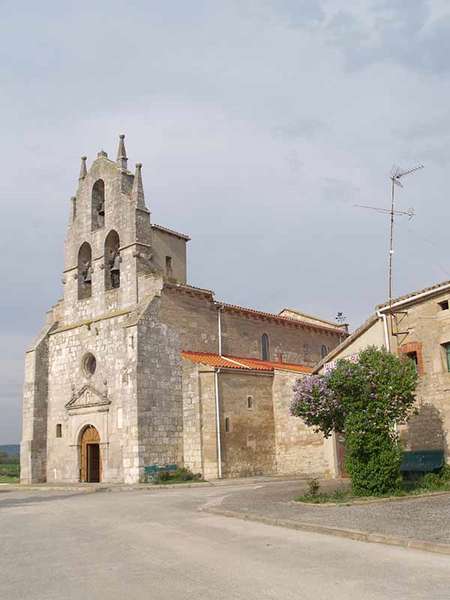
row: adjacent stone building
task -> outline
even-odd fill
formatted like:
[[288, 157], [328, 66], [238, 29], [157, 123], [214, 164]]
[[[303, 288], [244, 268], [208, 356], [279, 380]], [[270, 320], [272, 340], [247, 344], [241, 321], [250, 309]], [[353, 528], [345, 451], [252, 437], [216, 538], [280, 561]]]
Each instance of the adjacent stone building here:
[[27, 353], [23, 408], [23, 437], [21, 447], [21, 477], [23, 482], [60, 482], [97, 481], [134, 483], [142, 479], [145, 465], [175, 463], [211, 478], [276, 473], [333, 473], [331, 446], [288, 413], [293, 383], [347, 336], [345, 327], [288, 308], [277, 315], [218, 302], [211, 291], [194, 287], [187, 283], [186, 245], [190, 237], [152, 223], [144, 198], [140, 163], [133, 174], [129, 171], [123, 136], [114, 162], [104, 152], [100, 152], [88, 170], [83, 156], [77, 194], [71, 199], [70, 216], [65, 248], [63, 298], [48, 312], [45, 326]]
[[[354, 332], [317, 364], [314, 371], [320, 373], [324, 373], [332, 369], [338, 359], [358, 360], [358, 353], [369, 346], [383, 347], [396, 354], [407, 356], [415, 361], [419, 377], [419, 383], [417, 389], [417, 399], [418, 415], [412, 418], [406, 426], [400, 427], [400, 434], [406, 450], [428, 450], [435, 449], [444, 450], [448, 462], [448, 439], [450, 428], [450, 282], [446, 281], [406, 295], [376, 307], [376, 311]], [[343, 474], [343, 459], [342, 444], [338, 438], [335, 442], [335, 449], [337, 460], [337, 472]]]

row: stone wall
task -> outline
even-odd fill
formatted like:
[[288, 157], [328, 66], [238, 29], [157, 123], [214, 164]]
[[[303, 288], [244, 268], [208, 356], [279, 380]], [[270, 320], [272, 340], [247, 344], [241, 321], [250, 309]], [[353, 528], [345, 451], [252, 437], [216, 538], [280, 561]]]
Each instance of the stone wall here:
[[[324, 448], [323, 439], [288, 414], [293, 382], [298, 375], [277, 374], [272, 400], [272, 378], [264, 375], [254, 376], [240, 372], [227, 374], [219, 374], [221, 406], [222, 474], [227, 477], [261, 473], [273, 473], [276, 469], [282, 473], [314, 473], [327, 474], [331, 473], [329, 450]], [[182, 396], [184, 462], [187, 467], [208, 477], [217, 477], [217, 451], [215, 413], [214, 373], [205, 367], [200, 370], [185, 363], [182, 369], [176, 358], [183, 349], [218, 353], [217, 307], [206, 294], [167, 288], [162, 289], [161, 298], [153, 312], [155, 324], [159, 321], [162, 325], [153, 325], [153, 331], [164, 330], [164, 340], [157, 342], [159, 352], [163, 352], [172, 368], [164, 377], [172, 383], [163, 395], [167, 406], [175, 407]], [[260, 357], [260, 337], [267, 332], [271, 341], [271, 354], [282, 353], [284, 359], [302, 363], [305, 343], [316, 351], [307, 356], [319, 356], [321, 343], [337, 343], [339, 335], [304, 327], [296, 327], [225, 311], [222, 315], [223, 349], [224, 354]], [[255, 407], [250, 411], [246, 408], [247, 396], [254, 396]], [[155, 345], [161, 334], [152, 334], [148, 327], [146, 335]], [[230, 419], [232, 430], [225, 434], [225, 416]], [[149, 386], [155, 394], [163, 383], [156, 382]], [[152, 363], [148, 357], [144, 361], [147, 367]], [[277, 467], [275, 463], [275, 445], [277, 449]], [[159, 373], [167, 373], [160, 368]]]
[[[153, 249], [153, 264], [172, 281], [176, 281], [182, 283], [186, 283], [187, 276], [186, 259], [186, 240], [156, 227], [152, 227], [153, 235], [152, 245]], [[171, 274], [166, 271], [166, 257], [171, 257], [172, 270]]]
[[[78, 482], [80, 474], [80, 437], [86, 425], [93, 425], [99, 432], [103, 481], [132, 483], [141, 479], [144, 465], [169, 462], [183, 465], [183, 446], [187, 465], [208, 477], [216, 477], [218, 472], [215, 412], [215, 376], [211, 369], [195, 369], [189, 373], [183, 389], [182, 349], [218, 353], [218, 306], [211, 293], [173, 284], [186, 281], [186, 239], [151, 226], [149, 212], [145, 207], [139, 167], [134, 177], [127, 169], [124, 155], [115, 163], [101, 151], [87, 173], [83, 167], [72, 209], [65, 246], [64, 278], [64, 298], [50, 311], [48, 327], [27, 357], [23, 415], [22, 476], [24, 481]], [[223, 440], [224, 473], [228, 476], [274, 472], [274, 426], [270, 376], [220, 373], [221, 410], [229, 415], [231, 428]], [[319, 359], [322, 345], [332, 348], [339, 343], [340, 332], [274, 318], [225, 306], [222, 313], [223, 353], [261, 358], [261, 336], [266, 333], [270, 340], [270, 359], [312, 364]], [[104, 243], [111, 231], [118, 233], [120, 252], [120, 288], [107, 289], [112, 280], [105, 276], [111, 256]], [[90, 245], [92, 264], [92, 285], [81, 279], [82, 265], [77, 262], [82, 244]], [[104, 220], [93, 209], [93, 188], [95, 206], [103, 187], [104, 182]], [[91, 373], [86, 371], [85, 359], [88, 352], [96, 358], [96, 369]], [[172, 274], [163, 274], [166, 256], [172, 256]], [[248, 410], [245, 404], [249, 395], [253, 396], [255, 406]], [[89, 251], [82, 260], [88, 265]]]
[[25, 355], [25, 374], [22, 416], [23, 423], [22, 432], [22, 439], [20, 451], [21, 457], [21, 482], [26, 484], [46, 482], [47, 454], [47, 406], [49, 357], [48, 346], [48, 332], [52, 326], [45, 328], [33, 346]]
[[317, 434], [300, 419], [289, 414], [289, 408], [293, 394], [292, 389], [295, 382], [301, 376], [297, 373], [276, 370], [273, 383], [273, 400], [275, 427], [276, 464], [278, 474], [296, 474], [330, 476], [333, 472], [333, 453], [330, 447], [331, 441], [326, 442], [321, 434]]
[[[91, 424], [99, 431], [103, 481], [137, 481], [139, 472], [139, 458], [137, 432], [136, 393], [136, 328], [125, 328], [127, 315], [97, 321], [93, 325], [57, 330], [49, 336], [49, 357], [47, 469], [47, 481], [78, 481], [80, 476], [79, 451], [80, 435], [86, 425]], [[89, 351], [96, 357], [96, 368], [93, 375], [89, 375], [83, 367], [83, 359]], [[56, 425], [61, 424], [62, 436], [56, 437]], [[68, 409], [66, 405], [73, 400], [73, 404]]]
[[450, 407], [450, 377], [444, 344], [450, 343], [450, 309], [442, 310], [439, 303], [450, 298], [449, 293], [441, 293], [405, 307], [398, 317], [398, 329], [406, 334], [391, 338], [391, 349], [402, 354], [413, 349], [418, 352], [419, 372], [420, 376], [417, 394], [418, 415], [410, 420], [407, 427], [403, 427], [401, 435], [407, 449], [413, 450], [430, 449], [444, 449], [448, 461], [449, 453]]
[[269, 337], [269, 360], [276, 361], [280, 359], [284, 362], [301, 364], [312, 366], [320, 360], [322, 346], [326, 345], [327, 349], [334, 348], [339, 342], [341, 334], [327, 331], [305, 325], [299, 325], [287, 322], [268, 319], [262, 319], [255, 315], [225, 310], [222, 315], [223, 353], [238, 356], [258, 358], [262, 358], [261, 339], [265, 332]]
[[183, 359], [182, 372], [183, 421], [183, 453], [184, 465], [193, 472], [204, 474], [203, 456], [202, 423], [202, 404], [207, 402], [206, 396], [203, 400], [200, 390], [200, 377], [198, 365]]
[[[184, 464], [194, 472], [199, 472], [207, 479], [215, 479], [219, 476], [218, 463], [216, 405], [215, 388], [217, 379], [219, 386], [220, 437], [223, 477], [240, 477], [274, 473], [275, 463], [274, 425], [272, 399], [272, 375], [264, 373], [257, 374], [238, 371], [222, 371], [216, 375], [213, 368], [183, 360], [183, 440]], [[251, 407], [248, 406], [248, 396], [252, 399]]]
[[[225, 309], [222, 313], [222, 353], [236, 356], [261, 358], [261, 338], [264, 333], [268, 333], [270, 346], [270, 359], [276, 361], [282, 358], [283, 362], [299, 363], [313, 366], [320, 358], [322, 345], [332, 348], [338, 344], [342, 334], [304, 325], [262, 318], [256, 314], [247, 314]], [[218, 308], [207, 295], [176, 288], [165, 287], [162, 293], [161, 320], [179, 333], [180, 349], [218, 353]]]
[[[77, 210], [71, 216], [65, 244], [64, 293], [65, 323], [75, 323], [104, 314], [109, 311], [132, 306], [138, 301], [136, 279], [145, 262], [139, 258], [138, 254], [147, 252], [152, 242], [152, 233], [148, 211], [136, 207], [132, 200], [131, 195], [134, 176], [118, 168], [119, 167], [100, 152], [85, 177], [80, 180], [75, 201]], [[112, 229], [119, 234], [121, 259], [120, 270], [120, 288], [105, 291], [105, 270], [108, 266], [104, 251], [106, 237]], [[91, 297], [78, 301], [78, 252], [84, 242], [89, 243], [92, 251], [92, 274]], [[91, 207], [93, 185], [100, 179], [104, 182], [105, 198], [105, 211], [104, 224], [96, 229], [92, 229], [92, 212]]]
[[155, 297], [141, 316], [138, 323], [138, 357], [136, 369], [137, 379], [137, 400], [141, 477], [144, 465], [174, 463], [181, 466], [183, 462], [183, 419], [181, 355], [179, 339], [176, 330], [169, 327], [160, 320], [160, 297]]
[[[222, 477], [241, 477], [273, 474], [275, 470], [275, 455], [274, 416], [272, 398], [272, 375], [263, 373], [259, 374], [246, 373], [242, 371], [234, 372], [220, 372], [218, 377], [219, 387], [221, 425], [222, 465]], [[251, 407], [247, 404], [250, 397]]]

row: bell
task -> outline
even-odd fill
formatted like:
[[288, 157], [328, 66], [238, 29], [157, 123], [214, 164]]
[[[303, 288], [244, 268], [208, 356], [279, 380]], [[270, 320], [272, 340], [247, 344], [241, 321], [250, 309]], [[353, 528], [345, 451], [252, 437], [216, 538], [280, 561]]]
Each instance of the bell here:
[[120, 257], [118, 254], [114, 257], [111, 268], [111, 272], [119, 272], [120, 270]]
[[84, 273], [83, 280], [85, 283], [89, 283], [89, 285], [92, 281], [92, 270], [91, 266], [88, 266], [88, 267]]

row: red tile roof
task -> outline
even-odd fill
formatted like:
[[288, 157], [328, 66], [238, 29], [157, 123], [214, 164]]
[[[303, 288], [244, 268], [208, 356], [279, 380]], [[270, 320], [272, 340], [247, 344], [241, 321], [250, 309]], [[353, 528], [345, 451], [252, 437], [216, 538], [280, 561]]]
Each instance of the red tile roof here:
[[166, 288], [190, 294], [198, 294], [206, 296], [213, 301], [217, 307], [221, 307], [226, 312], [238, 313], [261, 320], [270, 320], [287, 325], [302, 328], [324, 331], [343, 338], [348, 337], [348, 332], [343, 328], [336, 325], [323, 325], [296, 318], [288, 317], [277, 314], [262, 311], [254, 309], [226, 303], [214, 300], [214, 292], [186, 284], [165, 282], [164, 287]]
[[278, 370], [294, 371], [304, 373], [311, 373], [313, 369], [304, 365], [289, 363], [259, 360], [261, 359], [239, 357], [227, 355], [222, 355], [211, 353], [183, 351], [182, 357], [194, 363], [203, 364], [217, 368], [225, 368], [271, 372]]
[[348, 333], [343, 329], [339, 328], [336, 326], [331, 326], [321, 325], [310, 322], [300, 320], [295, 318], [287, 317], [254, 309], [229, 304], [216, 301], [216, 304], [222, 305], [225, 311], [237, 312], [258, 318], [276, 321], [282, 323], [298, 327], [314, 329], [325, 331], [343, 337], [347, 337]]
[[[411, 301], [414, 301], [415, 297], [424, 295], [429, 293], [438, 292], [442, 290], [446, 290], [450, 285], [450, 279], [445, 281], [441, 282], [425, 288], [423, 288], [414, 292], [406, 294], [402, 296], [392, 299], [392, 304], [394, 304], [411, 299]], [[390, 302], [386, 302], [376, 306], [376, 309], [380, 310], [389, 307]]]

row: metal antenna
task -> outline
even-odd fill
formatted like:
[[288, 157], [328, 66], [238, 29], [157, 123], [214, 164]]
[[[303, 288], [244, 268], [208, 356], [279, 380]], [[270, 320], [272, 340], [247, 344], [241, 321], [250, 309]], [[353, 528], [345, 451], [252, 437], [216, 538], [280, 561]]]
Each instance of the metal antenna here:
[[403, 170], [398, 167], [394, 167], [391, 172], [391, 199], [390, 222], [390, 236], [389, 259], [389, 272], [388, 277], [389, 283], [388, 287], [389, 293], [389, 311], [392, 319], [392, 310], [391, 312], [392, 304], [392, 267], [394, 248], [394, 240], [393, 236], [394, 232], [394, 215], [396, 214], [395, 207], [395, 186], [403, 187], [403, 186], [400, 180], [404, 177], [417, 171], [425, 167], [422, 163], [408, 170]]
[[[353, 206], [357, 207], [369, 209], [373, 210], [377, 212], [390, 214], [392, 209], [362, 205], [356, 204]], [[410, 208], [405, 211], [395, 210], [394, 213], [395, 215], [404, 216], [408, 216], [410, 221], [415, 215], [414, 208]]]
[[392, 268], [394, 248], [394, 215], [404, 216], [408, 216], [410, 220], [414, 215], [414, 210], [411, 208], [405, 211], [395, 210], [395, 186], [403, 187], [401, 180], [402, 178], [419, 170], [425, 167], [424, 165], [420, 164], [408, 170], [403, 170], [396, 166], [392, 168], [390, 177], [391, 181], [391, 209], [385, 208], [361, 205], [354, 205], [358, 207], [374, 210], [382, 213], [386, 213], [390, 215], [390, 235], [389, 258], [388, 281], [389, 309], [392, 319], [392, 298], [393, 294], [392, 289]]

